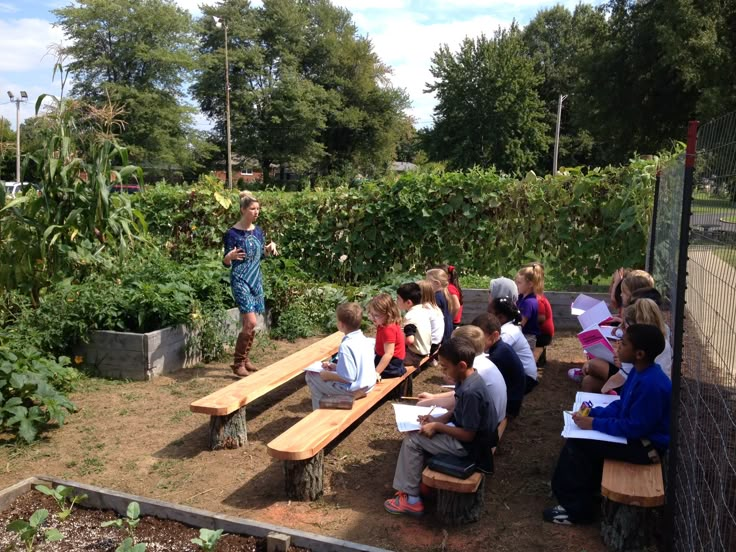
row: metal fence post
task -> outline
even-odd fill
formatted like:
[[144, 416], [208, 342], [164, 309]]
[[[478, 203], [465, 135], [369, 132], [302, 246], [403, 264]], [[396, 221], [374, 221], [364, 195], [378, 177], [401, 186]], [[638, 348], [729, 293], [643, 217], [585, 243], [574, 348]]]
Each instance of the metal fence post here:
[[690, 225], [696, 152], [697, 136], [699, 121], [690, 121], [688, 127], [682, 207], [680, 221], [680, 235], [678, 259], [675, 310], [673, 314], [673, 349], [672, 376], [672, 394], [670, 424], [670, 443], [668, 459], [668, 487], [666, 492], [668, 507], [667, 526], [668, 524], [666, 550], [674, 550], [674, 513], [677, 465], [679, 416], [680, 404], [681, 369], [683, 354], [685, 303]]

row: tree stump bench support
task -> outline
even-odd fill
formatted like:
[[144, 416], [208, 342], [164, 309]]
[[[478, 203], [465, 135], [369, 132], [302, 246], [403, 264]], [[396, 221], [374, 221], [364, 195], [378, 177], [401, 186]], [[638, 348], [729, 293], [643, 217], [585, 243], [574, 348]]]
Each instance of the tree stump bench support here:
[[304, 368], [313, 363], [330, 357], [337, 352], [343, 336], [342, 332], [336, 332], [305, 348], [215, 392], [190, 404], [190, 411], [210, 415], [209, 434], [209, 446], [210, 450], [232, 449], [244, 446], [247, 442], [246, 405], [289, 382], [304, 373]]
[[267, 445], [268, 455], [283, 462], [286, 495], [290, 500], [311, 501], [322, 495], [324, 475], [324, 448], [339, 436], [373, 407], [389, 396], [392, 391], [402, 386], [406, 380], [411, 379], [416, 368], [408, 365], [406, 374], [399, 378], [383, 379], [366, 396], [356, 400], [351, 410], [327, 409], [318, 409], [313, 411]]
[[[461, 479], [435, 471], [426, 466], [422, 474], [422, 482], [427, 486], [436, 489], [436, 515], [443, 524], [452, 525], [462, 525], [479, 521], [484, 507], [485, 482], [486, 476], [480, 472], [476, 472], [466, 479]], [[506, 417], [499, 425], [498, 430], [499, 442], [507, 426]], [[492, 450], [495, 455], [496, 446]]]
[[614, 460], [604, 460], [601, 490], [603, 496], [601, 529], [602, 539], [609, 550], [617, 552], [631, 552], [649, 550], [655, 546], [662, 524], [662, 507], [665, 501], [664, 487], [661, 464], [638, 465]]

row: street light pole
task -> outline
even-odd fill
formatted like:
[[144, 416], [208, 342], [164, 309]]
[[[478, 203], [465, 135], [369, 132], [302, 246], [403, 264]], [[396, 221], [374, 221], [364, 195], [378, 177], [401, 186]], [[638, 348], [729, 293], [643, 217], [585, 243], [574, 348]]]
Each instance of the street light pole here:
[[25, 90], [20, 92], [20, 97], [16, 98], [12, 92], [8, 91], [7, 93], [11, 102], [16, 104], [16, 182], [21, 184], [20, 169], [20, 159], [21, 157], [20, 140], [21, 131], [20, 133], [20, 104], [28, 101], [28, 96]]
[[561, 119], [562, 107], [563, 101], [569, 96], [565, 95], [560, 95], [559, 97], [558, 106], [556, 128], [554, 149], [553, 168], [553, 176], [557, 174], [559, 145], [560, 131]]
[[226, 92], [226, 132], [227, 154], [227, 178], [228, 188], [232, 190], [232, 165], [231, 142], [230, 113], [230, 95], [229, 72], [228, 43], [228, 27], [226, 22], [222, 19], [217, 17], [213, 17], [216, 25], [218, 27], [222, 26], [224, 30], [225, 50], [225, 70]]

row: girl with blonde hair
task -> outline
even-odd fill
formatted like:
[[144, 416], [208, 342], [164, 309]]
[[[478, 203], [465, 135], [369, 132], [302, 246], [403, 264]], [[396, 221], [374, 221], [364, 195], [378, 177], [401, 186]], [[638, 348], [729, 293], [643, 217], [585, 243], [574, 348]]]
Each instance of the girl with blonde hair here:
[[430, 282], [434, 291], [436, 304], [443, 313], [444, 323], [444, 333], [442, 343], [450, 339], [454, 327], [453, 320], [453, 315], [449, 308], [450, 300], [450, 295], [448, 290], [449, 280], [447, 272], [440, 268], [434, 268], [426, 271], [426, 280]]
[[438, 306], [436, 302], [435, 293], [432, 284], [427, 280], [422, 280], [417, 282], [420, 288], [422, 296], [422, 306], [429, 311], [430, 316], [431, 336], [430, 359], [434, 364], [436, 361], [436, 354], [444, 338], [445, 326], [445, 321], [443, 313]]

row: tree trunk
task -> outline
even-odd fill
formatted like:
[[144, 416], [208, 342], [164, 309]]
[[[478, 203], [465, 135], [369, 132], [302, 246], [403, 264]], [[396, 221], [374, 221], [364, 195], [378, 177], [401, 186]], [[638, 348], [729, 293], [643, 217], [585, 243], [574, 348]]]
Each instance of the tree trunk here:
[[478, 521], [480, 518], [484, 508], [484, 496], [486, 475], [483, 477], [476, 493], [460, 493], [438, 489], [436, 495], [436, 505], [437, 517], [443, 524], [454, 525], [461, 525]]
[[247, 408], [243, 407], [228, 415], [222, 416], [210, 416], [210, 450], [235, 449], [244, 446], [247, 442], [246, 409]]
[[660, 508], [647, 508], [622, 504], [604, 498], [602, 502], [602, 510], [601, 533], [603, 542], [611, 552], [640, 552], [657, 550], [657, 542], [661, 534], [662, 517]]
[[323, 467], [324, 451], [321, 451], [311, 459], [298, 461], [284, 461], [284, 473], [286, 494], [289, 499], [301, 501], [309, 501], [316, 500], [323, 492], [323, 478], [324, 472]]

